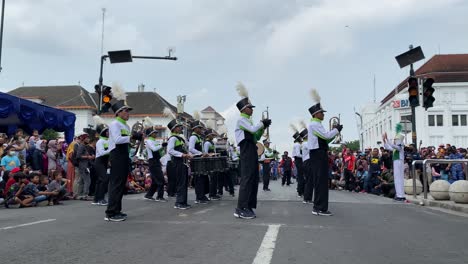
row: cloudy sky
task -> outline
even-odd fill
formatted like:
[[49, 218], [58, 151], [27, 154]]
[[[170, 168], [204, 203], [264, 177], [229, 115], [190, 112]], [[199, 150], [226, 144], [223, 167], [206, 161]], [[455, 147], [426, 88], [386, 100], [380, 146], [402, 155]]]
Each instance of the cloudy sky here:
[[166, 56], [168, 47], [174, 47], [179, 61], [136, 60], [132, 63], [105, 65], [104, 83], [120, 82], [128, 91], [136, 91], [139, 83], [145, 84], [147, 90], [156, 91], [175, 104], [177, 95], [187, 95], [186, 112], [200, 110], [209, 105], [226, 115], [231, 131], [238, 114], [234, 105], [239, 99], [235, 89], [236, 82], [242, 81], [249, 90], [252, 102], [257, 105], [255, 119], [259, 119], [268, 105], [272, 121], [271, 140], [281, 149], [291, 147], [289, 123], [310, 119], [307, 109], [310, 105], [309, 89], [317, 88], [322, 98], [322, 104], [328, 111], [325, 119], [341, 114], [344, 141], [358, 139], [356, 119], [353, 109], [373, 101], [373, 80], [376, 75], [376, 97], [378, 102], [408, 75], [408, 69], [400, 69], [393, 57], [407, 50], [409, 44], [422, 46], [427, 59], [436, 54], [468, 53], [468, 0], [265, 0], [180, 0], [176, 1], [142, 0], [15, 0], [6, 2], [0, 90], [5, 92], [21, 86], [79, 84], [91, 91], [98, 80], [101, 46], [102, 8], [106, 7], [104, 50], [132, 49], [133, 55]]

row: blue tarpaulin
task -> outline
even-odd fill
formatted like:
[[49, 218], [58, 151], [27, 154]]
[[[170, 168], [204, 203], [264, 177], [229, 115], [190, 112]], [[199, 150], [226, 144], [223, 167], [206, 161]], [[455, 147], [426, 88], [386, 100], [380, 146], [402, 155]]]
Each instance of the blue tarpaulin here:
[[65, 140], [69, 143], [73, 141], [74, 135], [74, 130], [76, 118], [75, 114], [70, 112], [47, 106], [24, 99], [8, 94], [0, 92], [0, 132], [10, 135], [14, 134], [17, 128], [21, 128], [30, 134], [35, 128], [41, 133], [46, 129], [52, 129], [58, 132], [64, 132], [65, 136]]

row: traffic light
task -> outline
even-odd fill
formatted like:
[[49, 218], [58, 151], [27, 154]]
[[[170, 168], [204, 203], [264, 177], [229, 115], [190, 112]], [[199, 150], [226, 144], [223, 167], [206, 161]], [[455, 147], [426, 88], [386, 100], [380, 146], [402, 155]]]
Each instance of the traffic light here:
[[101, 112], [108, 112], [110, 107], [111, 107], [112, 93], [112, 87], [106, 86], [104, 85], [102, 88], [102, 98], [101, 103], [102, 107], [101, 108]]
[[411, 107], [415, 107], [420, 105], [419, 100], [419, 93], [418, 82], [417, 78], [411, 77], [408, 80], [408, 87], [409, 99], [409, 103]]
[[434, 104], [435, 99], [433, 96], [433, 94], [435, 90], [432, 86], [434, 82], [434, 79], [430, 78], [429, 78], [424, 82], [423, 87], [423, 106], [426, 110], [431, 107], [433, 107], [433, 102]]

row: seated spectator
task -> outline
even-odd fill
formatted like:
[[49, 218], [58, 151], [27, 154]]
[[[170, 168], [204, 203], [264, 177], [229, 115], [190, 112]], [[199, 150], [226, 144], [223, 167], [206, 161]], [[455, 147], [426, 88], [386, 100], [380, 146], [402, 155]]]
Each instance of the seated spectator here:
[[5, 152], [8, 154], [1, 159], [0, 164], [2, 167], [3, 171], [10, 171], [14, 169], [15, 168], [19, 168], [21, 165], [20, 161], [16, 154], [16, 152], [14, 148], [10, 146], [8, 146], [5, 150]]
[[51, 192], [47, 190], [48, 179], [47, 176], [38, 174], [39, 173], [34, 173], [30, 175], [31, 179], [31, 183], [30, 181], [25, 187], [24, 190], [24, 194], [33, 196], [34, 198], [34, 202], [37, 204], [47, 201], [47, 204], [51, 204], [49, 202], [53, 196], [57, 195], [57, 193]]
[[35, 205], [34, 201], [34, 197], [31, 195], [24, 194], [24, 189], [28, 182], [25, 176], [22, 172], [18, 172], [14, 174], [13, 178], [15, 182], [16, 183], [12, 184], [8, 191], [8, 196], [4, 205], [8, 208], [15, 205], [19, 205], [21, 207], [30, 207]]
[[52, 197], [52, 201], [53, 205], [56, 205], [61, 204], [60, 202], [64, 197], [66, 193], [66, 188], [68, 181], [68, 180], [63, 178], [63, 171], [59, 170], [57, 170], [52, 173], [52, 178], [53, 180], [49, 183], [47, 187], [50, 192], [56, 193], [57, 194]]
[[146, 190], [136, 182], [134, 178], [130, 173], [127, 179], [127, 193], [129, 194], [133, 194], [143, 192]]

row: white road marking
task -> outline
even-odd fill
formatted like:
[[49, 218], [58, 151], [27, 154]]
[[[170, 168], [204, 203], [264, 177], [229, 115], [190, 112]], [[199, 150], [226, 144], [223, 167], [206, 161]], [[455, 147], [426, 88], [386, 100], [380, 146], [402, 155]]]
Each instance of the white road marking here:
[[275, 247], [276, 242], [279, 231], [279, 229], [281, 225], [270, 225], [269, 224], [268, 229], [258, 250], [255, 258], [252, 263], [255, 264], [267, 264], [271, 263], [272, 258]]
[[49, 222], [56, 221], [56, 219], [47, 219], [45, 220], [37, 221], [29, 223], [22, 224], [13, 226], [9, 226], [1, 228], [0, 229], [1, 230], [5, 230], [12, 229], [20, 227], [28, 226], [37, 224]]
[[199, 214], [203, 214], [208, 212], [214, 210], [214, 208], [209, 208], [205, 209], [198, 211], [192, 214], [198, 215]]

